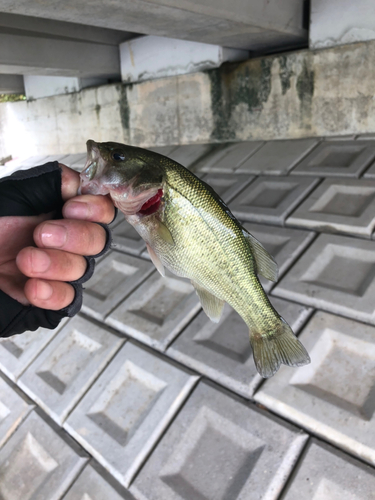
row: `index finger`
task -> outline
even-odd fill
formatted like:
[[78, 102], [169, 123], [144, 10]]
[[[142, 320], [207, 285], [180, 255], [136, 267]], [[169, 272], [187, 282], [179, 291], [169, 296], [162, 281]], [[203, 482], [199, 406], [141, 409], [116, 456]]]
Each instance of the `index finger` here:
[[63, 164], [59, 163], [59, 167], [60, 167], [62, 171], [61, 186], [61, 193], [64, 202], [71, 198], [77, 196], [78, 189], [80, 184], [80, 178], [79, 173]]

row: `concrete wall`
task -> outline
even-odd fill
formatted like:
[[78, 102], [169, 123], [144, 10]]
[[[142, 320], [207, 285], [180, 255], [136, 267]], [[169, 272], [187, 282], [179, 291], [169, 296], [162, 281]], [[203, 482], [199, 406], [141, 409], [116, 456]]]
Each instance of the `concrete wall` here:
[[310, 33], [310, 48], [316, 48], [331, 47], [339, 45], [375, 39], [375, 0], [311, 0]]
[[278, 139], [368, 133], [375, 133], [375, 42], [366, 42], [317, 51], [302, 51], [250, 60], [243, 63], [225, 65], [218, 69], [126, 85], [119, 84], [84, 90], [79, 93], [59, 96], [28, 102], [0, 104], [0, 156], [84, 151], [86, 139], [121, 141], [141, 146], [267, 139]]

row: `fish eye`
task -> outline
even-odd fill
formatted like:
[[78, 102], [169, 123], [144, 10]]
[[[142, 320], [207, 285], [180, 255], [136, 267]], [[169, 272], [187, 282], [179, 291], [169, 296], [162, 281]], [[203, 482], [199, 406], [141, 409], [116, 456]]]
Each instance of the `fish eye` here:
[[125, 159], [125, 155], [121, 153], [116, 153], [116, 152], [112, 154], [112, 158], [116, 161], [124, 161]]

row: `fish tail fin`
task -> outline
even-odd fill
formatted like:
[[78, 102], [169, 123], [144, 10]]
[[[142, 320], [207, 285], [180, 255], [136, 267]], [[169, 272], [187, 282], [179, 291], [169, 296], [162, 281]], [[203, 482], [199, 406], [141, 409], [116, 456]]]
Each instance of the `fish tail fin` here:
[[255, 364], [258, 371], [263, 378], [270, 378], [279, 368], [281, 363], [291, 366], [302, 366], [310, 363], [310, 357], [304, 347], [294, 334], [289, 325], [280, 317], [280, 321], [276, 327], [274, 332], [268, 334], [264, 334], [250, 330], [250, 342], [252, 347]]

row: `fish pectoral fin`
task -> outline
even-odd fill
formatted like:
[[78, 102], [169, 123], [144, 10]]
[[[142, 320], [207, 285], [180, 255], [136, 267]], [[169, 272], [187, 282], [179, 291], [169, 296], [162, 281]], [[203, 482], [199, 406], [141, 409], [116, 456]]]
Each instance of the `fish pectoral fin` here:
[[157, 223], [156, 228], [155, 228], [157, 233], [161, 239], [170, 244], [173, 245], [175, 244], [171, 233], [165, 224], [158, 220]]
[[257, 272], [264, 277], [269, 280], [275, 282], [278, 280], [278, 267], [272, 256], [268, 253], [257, 239], [249, 233], [243, 229], [243, 233], [249, 244], [254, 255], [257, 266]]
[[213, 322], [218, 323], [220, 319], [225, 302], [212, 294], [193, 281], [191, 282], [200, 300], [203, 309], [206, 314]]
[[155, 266], [156, 268], [163, 277], [165, 277], [165, 271], [164, 266], [159, 257], [151, 247], [147, 244], [146, 244], [149, 256], [150, 256], [151, 260]]

